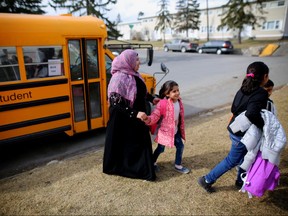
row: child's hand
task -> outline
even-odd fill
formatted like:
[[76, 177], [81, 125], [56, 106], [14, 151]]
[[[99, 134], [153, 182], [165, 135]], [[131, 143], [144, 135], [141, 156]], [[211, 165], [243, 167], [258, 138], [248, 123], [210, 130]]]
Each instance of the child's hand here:
[[147, 119], [147, 116], [145, 112], [138, 112], [137, 117], [138, 118], [142, 120], [143, 121]]

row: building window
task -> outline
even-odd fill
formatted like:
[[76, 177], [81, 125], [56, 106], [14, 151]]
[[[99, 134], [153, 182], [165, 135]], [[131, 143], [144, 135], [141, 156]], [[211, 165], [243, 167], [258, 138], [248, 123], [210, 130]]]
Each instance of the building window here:
[[275, 29], [279, 29], [279, 21], [275, 21]]
[[285, 5], [285, 1], [278, 1], [278, 6], [284, 6]]
[[279, 7], [281, 7], [285, 5], [285, 1], [281, 0], [283, 1], [272, 1], [269, 3], [267, 3], [267, 6], [269, 4], [270, 8]]
[[280, 21], [278, 20], [274, 21], [272, 21], [264, 22], [262, 28], [264, 30], [273, 30], [280, 29]]
[[274, 23], [275, 25], [274, 21], [270, 21], [268, 22], [267, 23], [267, 29], [274, 29]]
[[201, 28], [201, 32], [206, 32], [206, 28], [202, 26]]
[[[207, 32], [207, 26], [203, 26], [202, 25], [201, 30], [202, 33]], [[209, 32], [211, 33], [215, 31], [216, 30], [212, 27], [214, 26], [209, 26]]]
[[213, 29], [213, 27], [211, 26], [209, 26], [209, 31], [210, 33], [214, 32]]

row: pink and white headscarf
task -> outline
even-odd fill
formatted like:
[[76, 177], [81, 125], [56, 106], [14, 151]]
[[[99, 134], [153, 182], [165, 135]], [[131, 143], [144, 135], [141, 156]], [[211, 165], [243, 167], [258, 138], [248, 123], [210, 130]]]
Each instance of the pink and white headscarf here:
[[108, 97], [110, 97], [112, 92], [113, 93], [117, 93], [119, 94], [126, 99], [130, 101], [131, 108], [135, 100], [137, 91], [136, 82], [133, 76], [136, 76], [143, 80], [139, 73], [135, 70], [136, 62], [138, 57], [138, 53], [133, 50], [129, 49], [124, 51], [118, 56], [113, 60], [112, 65], [111, 71], [112, 77], [109, 83], [108, 88]]

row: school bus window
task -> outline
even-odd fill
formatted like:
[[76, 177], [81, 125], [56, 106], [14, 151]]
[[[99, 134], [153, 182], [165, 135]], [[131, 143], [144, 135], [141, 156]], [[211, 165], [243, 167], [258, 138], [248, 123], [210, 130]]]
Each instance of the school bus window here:
[[97, 40], [87, 40], [86, 44], [87, 48], [87, 63], [88, 79], [95, 78], [99, 78], [98, 58], [98, 51]]
[[106, 53], [105, 56], [105, 62], [106, 70], [106, 74], [107, 84], [106, 82], [107, 88], [109, 83], [109, 82], [112, 76], [111, 73], [112, 60]]
[[36, 47], [23, 47], [24, 62], [26, 71], [26, 75], [27, 79], [41, 78], [57, 76], [61, 76], [64, 75], [63, 66], [62, 46], [56, 46], [50, 47], [52, 46], [43, 47], [45, 46], [38, 47], [34, 46]]
[[26, 56], [25, 54], [24, 59], [24, 61], [26, 73], [26, 78], [29, 79], [33, 78], [34, 77], [35, 69], [36, 71], [36, 66], [37, 65], [33, 64], [33, 60], [30, 56]]
[[71, 80], [73, 81], [77, 80], [81, 80], [83, 79], [82, 72], [82, 65], [80, 47], [80, 41], [78, 40], [69, 40], [68, 44], [69, 50], [70, 69], [71, 76]]
[[0, 47], [0, 82], [13, 81], [20, 80], [20, 75], [19, 70], [18, 59], [15, 47]]
[[93, 118], [101, 117], [102, 116], [101, 107], [101, 99], [100, 88], [100, 84], [98, 83], [91, 83], [89, 84], [90, 100], [90, 107], [91, 113], [90, 117]]
[[74, 112], [75, 120], [73, 121], [78, 122], [85, 120], [86, 120], [86, 116], [85, 113], [86, 113], [85, 109], [84, 98], [84, 94], [83, 85], [74, 85], [72, 88], [73, 100]]

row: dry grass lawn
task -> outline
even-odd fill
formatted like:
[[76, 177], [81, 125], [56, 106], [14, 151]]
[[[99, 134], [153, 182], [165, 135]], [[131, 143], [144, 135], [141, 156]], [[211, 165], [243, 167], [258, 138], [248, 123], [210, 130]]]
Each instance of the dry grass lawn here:
[[[191, 173], [187, 175], [179, 174], [173, 170], [173, 162], [175, 154], [175, 149], [168, 149], [159, 158], [160, 171], [156, 182], [150, 182], [125, 178], [117, 176], [110, 176], [102, 173], [102, 151], [91, 152], [65, 160], [47, 164], [47, 165], [12, 177], [0, 180], [0, 215], [249, 215], [288, 215], [288, 152], [287, 147], [282, 154], [280, 168], [281, 175], [280, 184], [274, 191], [265, 193], [263, 197], [249, 199], [247, 195], [239, 192], [233, 187], [237, 170], [233, 169], [224, 175], [215, 183], [216, 193], [208, 194], [197, 185], [197, 178], [206, 173], [227, 154], [230, 144], [226, 127], [230, 115], [228, 106], [226, 108], [186, 120], [186, 126], [187, 140], [184, 152], [184, 164], [192, 169]], [[288, 135], [288, 85], [274, 92], [272, 96], [278, 110], [278, 117]]]

